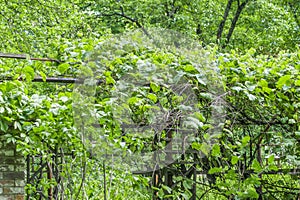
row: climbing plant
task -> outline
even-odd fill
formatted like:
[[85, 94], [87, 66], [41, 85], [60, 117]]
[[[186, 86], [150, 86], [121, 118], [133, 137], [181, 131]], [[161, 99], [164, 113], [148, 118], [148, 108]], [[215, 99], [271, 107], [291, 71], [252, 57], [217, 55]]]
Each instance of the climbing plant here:
[[[40, 187], [46, 194], [49, 189], [59, 185], [62, 196], [68, 199], [180, 199], [280, 199], [284, 198], [293, 199], [299, 198], [299, 142], [300, 136], [299, 117], [300, 71], [299, 33], [299, 7], [296, 1], [246, 1], [134, 1], [81, 1], [65, 2], [40, 0], [27, 2], [20, 4], [16, 1], [1, 1], [0, 12], [1, 39], [0, 52], [21, 55], [22, 59], [0, 57], [0, 133], [9, 142], [17, 144], [17, 149], [25, 156], [39, 156], [50, 164], [55, 165], [53, 157], [58, 150], [63, 153], [63, 162], [56, 166], [60, 169], [61, 183], [43, 176], [40, 185], [28, 184], [25, 189], [31, 199], [38, 199]], [[113, 104], [108, 104], [113, 97], [112, 93], [118, 82], [129, 72], [140, 67], [160, 69], [171, 69], [188, 80], [197, 99], [201, 112], [195, 113], [197, 131], [187, 150], [187, 154], [181, 158], [185, 163], [174, 164], [161, 171], [156, 177], [152, 174], [135, 175], [129, 170], [120, 170], [123, 163], [113, 165], [105, 165], [95, 158], [82, 139], [82, 134], [74, 124], [74, 83], [49, 83], [46, 78], [79, 78], [82, 68], [93, 67], [93, 63], [103, 70], [96, 78], [103, 81], [96, 89], [95, 106], [96, 119], [112, 144], [130, 151], [153, 151], [148, 145], [156, 138], [142, 139], [133, 135], [123, 136], [120, 121], [115, 120], [112, 114]], [[199, 46], [200, 57], [195, 61], [195, 55], [183, 54], [170, 50], [145, 45], [137, 46], [121, 44], [113, 34], [128, 34], [139, 28], [143, 34], [150, 34], [150, 27], [166, 28], [184, 33], [187, 38], [192, 39]], [[171, 91], [153, 82], [149, 85], [144, 85], [125, 105], [133, 109], [132, 117], [140, 123], [153, 119], [148, 115], [144, 116], [145, 108], [154, 108], [158, 100], [166, 102], [165, 107], [176, 106], [180, 98], [170, 95]], [[213, 143], [207, 148], [208, 133], [213, 127], [209, 107], [214, 102], [209, 93], [213, 79], [201, 76], [203, 66], [212, 65], [223, 92], [218, 94], [223, 103], [224, 113], [218, 116], [220, 122]], [[107, 41], [111, 41], [110, 49], [114, 56], [103, 54]], [[46, 62], [34, 58], [52, 58]], [[171, 174], [168, 182], [164, 177], [167, 173]], [[34, 78], [41, 78], [42, 82], [34, 82]], [[175, 104], [168, 102], [171, 97]], [[162, 141], [158, 146], [167, 144]], [[156, 183], [153, 178], [158, 177]]]

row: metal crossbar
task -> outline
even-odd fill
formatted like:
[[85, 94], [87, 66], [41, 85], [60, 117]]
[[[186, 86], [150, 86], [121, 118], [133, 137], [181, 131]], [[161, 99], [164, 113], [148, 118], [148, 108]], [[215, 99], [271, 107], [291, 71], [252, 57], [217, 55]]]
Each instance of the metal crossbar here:
[[[48, 77], [44, 79], [41, 77], [36, 77], [31, 81], [34, 82], [38, 82], [55, 83], [74, 83], [83, 84], [85, 80], [85, 79], [72, 78], [64, 77]], [[8, 77], [0, 79], [0, 82], [9, 81], [15, 80], [11, 77]], [[97, 80], [96, 83], [96, 85], [100, 85], [101, 84], [105, 82], [102, 80]], [[23, 79], [22, 79], [18, 79], [16, 80], [23, 81]]]
[[5, 53], [0, 53], [0, 58], [6, 58], [21, 59], [36, 60], [36, 61], [51, 62], [62, 63], [62, 61], [56, 59], [48, 58], [37, 58], [31, 57], [25, 54], [21, 54]]

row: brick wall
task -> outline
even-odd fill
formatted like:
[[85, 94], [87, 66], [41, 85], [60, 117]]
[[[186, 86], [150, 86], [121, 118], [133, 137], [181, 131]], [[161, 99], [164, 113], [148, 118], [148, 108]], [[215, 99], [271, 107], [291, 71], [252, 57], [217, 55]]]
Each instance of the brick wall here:
[[23, 200], [24, 198], [25, 175], [24, 171], [25, 169], [24, 158], [17, 152], [14, 144], [7, 144], [6, 145], [0, 135], [0, 200]]

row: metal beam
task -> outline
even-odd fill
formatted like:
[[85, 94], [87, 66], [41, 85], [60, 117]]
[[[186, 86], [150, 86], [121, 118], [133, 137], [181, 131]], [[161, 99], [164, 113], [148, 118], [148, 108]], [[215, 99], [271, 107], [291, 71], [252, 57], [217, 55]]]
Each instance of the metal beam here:
[[[36, 77], [31, 81], [34, 82], [38, 82], [55, 83], [75, 83], [82, 84], [84, 81], [84, 79], [71, 78], [57, 77], [47, 77], [45, 80], [41, 77]], [[10, 81], [14, 79], [11, 77], [6, 77], [8, 78], [4, 78], [0, 79], [0, 82], [6, 81]], [[97, 80], [96, 85], [100, 85], [101, 84], [105, 82], [102, 80]], [[22, 79], [18, 79], [16, 80], [23, 81]]]
[[46, 62], [51, 62], [62, 63], [62, 61], [56, 59], [48, 58], [39, 58], [29, 57], [28, 55], [24, 54], [19, 54], [5, 53], [1, 53], [0, 51], [0, 58], [6, 58], [21, 59], [25, 59], [34, 60]]

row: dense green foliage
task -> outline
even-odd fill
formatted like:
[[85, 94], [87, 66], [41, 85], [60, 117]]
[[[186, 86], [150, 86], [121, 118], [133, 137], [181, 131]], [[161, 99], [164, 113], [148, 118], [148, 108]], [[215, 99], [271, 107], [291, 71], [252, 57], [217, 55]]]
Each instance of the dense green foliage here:
[[[63, 183], [61, 187], [66, 199], [104, 199], [104, 189], [108, 199], [151, 199], [154, 193], [161, 199], [196, 199], [192, 190], [197, 187], [197, 199], [299, 199], [299, 181], [300, 149], [300, 45], [300, 6], [298, 0], [243, 0], [223, 0], [219, 1], [203, 0], [189, 1], [185, 0], [123, 1], [76, 1], [38, 0], [21, 2], [13, 1], [0, 1], [0, 53], [28, 54], [25, 60], [0, 58], [0, 133], [5, 136], [8, 142], [16, 143], [18, 148], [24, 155], [40, 155], [51, 164], [55, 149], [67, 154], [71, 152], [73, 156], [65, 156], [60, 167]], [[188, 154], [184, 159], [189, 163], [184, 165], [173, 165], [173, 185], [163, 181], [158, 185], [153, 184], [151, 177], [134, 175], [129, 171], [120, 170], [122, 163], [117, 163], [103, 167], [103, 162], [93, 158], [82, 141], [82, 131], [74, 125], [73, 108], [74, 98], [73, 94], [74, 84], [54, 83], [36, 83], [31, 81], [36, 77], [78, 77], [82, 68], [95, 66], [104, 70], [96, 77], [106, 81], [98, 87], [95, 102], [98, 122], [106, 133], [111, 144], [120, 147], [125, 147], [131, 151], [152, 151], [147, 144], [152, 142], [154, 138], [139, 138], [132, 135], [122, 136], [121, 123], [112, 116], [113, 104], [109, 104], [112, 93], [118, 82], [129, 71], [143, 65], [166, 69], [171, 68], [189, 80], [200, 104], [201, 112], [197, 113], [197, 132], [189, 150], [198, 153]], [[202, 54], [195, 58], [190, 50], [184, 53], [143, 45], [123, 45], [114, 35], [132, 33], [137, 27], [147, 34], [151, 33], [152, 28], [164, 28], [179, 31], [201, 47], [195, 53]], [[214, 124], [210, 120], [210, 112], [204, 109], [211, 105], [215, 99], [210, 98], [212, 79], [198, 75], [203, 72], [199, 65], [208, 69], [210, 65], [218, 68], [223, 94], [219, 94], [224, 101], [224, 108], [226, 112], [222, 118], [222, 125], [212, 149], [207, 149], [207, 134]], [[133, 109], [133, 118], [140, 121], [152, 119], [140, 107], [154, 108], [157, 100], [164, 101], [164, 97], [170, 95], [170, 90], [158, 87], [153, 81], [151, 87], [143, 86], [128, 103], [127, 107], [139, 105]], [[39, 186], [45, 191], [58, 183], [44, 177]], [[32, 199], [39, 198], [36, 186], [28, 184], [26, 188]], [[30, 61], [30, 57], [53, 58], [62, 62]], [[196, 178], [186, 169], [191, 168], [201, 172]], [[110, 58], [104, 55], [108, 47], [102, 46], [109, 41]], [[165, 108], [176, 107], [166, 99]], [[99, 58], [101, 62], [92, 62]], [[107, 173], [104, 181], [103, 172]]]

